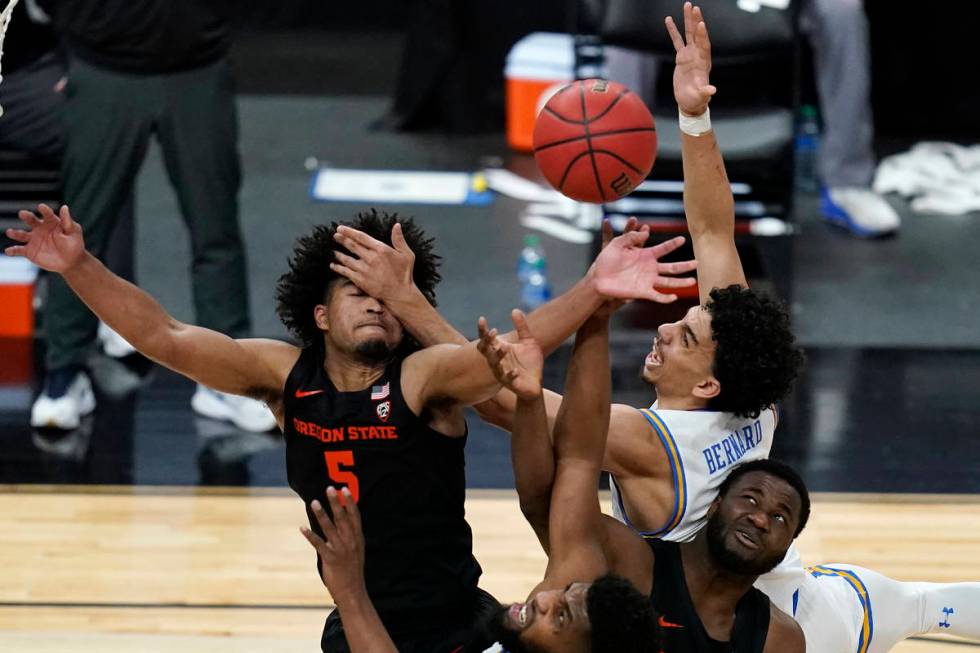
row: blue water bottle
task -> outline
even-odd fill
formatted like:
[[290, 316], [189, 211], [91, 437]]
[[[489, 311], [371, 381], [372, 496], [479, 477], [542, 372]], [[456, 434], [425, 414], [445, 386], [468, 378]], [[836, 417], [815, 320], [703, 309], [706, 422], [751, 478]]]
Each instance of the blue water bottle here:
[[817, 108], [812, 105], [804, 105], [801, 109], [795, 139], [795, 185], [797, 190], [808, 193], [816, 193], [819, 189], [819, 177], [817, 169], [817, 157], [820, 145], [820, 131]]
[[524, 237], [524, 245], [520, 254], [517, 266], [517, 275], [520, 286], [520, 307], [526, 312], [531, 311], [548, 301], [551, 296], [551, 292], [547, 277], [547, 268], [545, 255], [538, 236], [531, 234]]

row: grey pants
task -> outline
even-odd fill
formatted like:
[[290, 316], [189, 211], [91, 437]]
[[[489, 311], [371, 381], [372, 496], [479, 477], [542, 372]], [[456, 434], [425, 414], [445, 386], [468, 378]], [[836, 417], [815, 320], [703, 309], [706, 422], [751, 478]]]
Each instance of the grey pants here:
[[[803, 0], [800, 17], [802, 30], [807, 36], [814, 53], [815, 74], [824, 129], [819, 153], [818, 168], [822, 183], [829, 187], [851, 186], [870, 187], [875, 167], [873, 148], [873, 120], [870, 101], [870, 56], [868, 23], [861, 0]], [[624, 48], [606, 46], [605, 53], [609, 77], [640, 93], [645, 101], [653, 105], [660, 57]], [[710, 15], [705, 21], [710, 25]]]
[[[131, 194], [152, 135], [158, 136], [168, 174], [175, 188], [191, 241], [193, 297], [198, 324], [238, 338], [250, 331], [245, 255], [238, 222], [238, 193], [240, 182], [237, 115], [230, 66], [225, 60], [191, 71], [161, 75], [128, 75], [105, 70], [75, 59], [70, 61], [66, 111], [67, 141], [63, 165], [64, 197], [83, 228], [87, 247], [95, 256], [102, 256], [119, 215], [119, 208]], [[97, 320], [59, 276], [52, 276], [44, 317], [48, 343], [46, 365], [50, 369], [83, 362], [95, 337]], [[166, 256], [166, 243], [160, 243], [159, 255]]]

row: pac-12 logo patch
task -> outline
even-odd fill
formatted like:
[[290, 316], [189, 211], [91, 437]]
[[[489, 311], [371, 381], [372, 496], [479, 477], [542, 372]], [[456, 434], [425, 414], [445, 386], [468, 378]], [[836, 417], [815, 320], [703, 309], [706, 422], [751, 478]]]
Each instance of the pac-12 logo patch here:
[[382, 422], [386, 422], [389, 416], [390, 412], [390, 401], [384, 401], [376, 405], [376, 411], [379, 418]]

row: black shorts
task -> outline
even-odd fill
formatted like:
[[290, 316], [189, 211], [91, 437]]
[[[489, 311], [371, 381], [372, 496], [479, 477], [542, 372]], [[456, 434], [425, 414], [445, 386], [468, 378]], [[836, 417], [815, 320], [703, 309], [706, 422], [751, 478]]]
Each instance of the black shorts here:
[[[487, 641], [482, 628], [484, 621], [496, 611], [500, 605], [493, 596], [477, 588], [472, 609], [465, 612], [456, 619], [444, 620], [430, 629], [409, 634], [389, 633], [399, 653], [481, 653], [493, 643]], [[350, 653], [339, 612], [335, 610], [327, 617], [321, 640], [322, 653]]]

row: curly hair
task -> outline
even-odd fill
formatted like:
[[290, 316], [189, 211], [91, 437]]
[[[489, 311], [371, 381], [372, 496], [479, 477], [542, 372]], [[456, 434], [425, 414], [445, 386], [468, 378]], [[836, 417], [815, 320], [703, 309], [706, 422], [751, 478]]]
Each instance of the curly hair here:
[[314, 321], [314, 308], [326, 301], [328, 288], [333, 281], [341, 277], [328, 266], [334, 259], [334, 252], [351, 253], [334, 240], [334, 233], [341, 224], [352, 227], [386, 244], [391, 245], [391, 230], [395, 223], [401, 223], [404, 237], [415, 256], [413, 275], [414, 283], [430, 303], [435, 306], [435, 287], [441, 279], [438, 269], [441, 258], [432, 252], [432, 238], [425, 235], [412, 218], [404, 218], [395, 213], [378, 212], [375, 208], [367, 212], [359, 212], [352, 221], [333, 222], [329, 225], [316, 225], [310, 234], [299, 238], [289, 261], [289, 270], [279, 278], [276, 290], [277, 313], [285, 326], [305, 347], [321, 343], [322, 333]]
[[801, 501], [801, 510], [797, 527], [794, 537], [798, 536], [806, 526], [811, 512], [811, 504], [809, 492], [805, 482], [796, 470], [786, 463], [773, 459], [761, 459], [735, 466], [719, 488], [719, 497], [724, 497], [737, 480], [746, 474], [755, 471], [760, 471], [777, 477], [788, 483], [799, 494]]
[[587, 611], [591, 626], [591, 653], [654, 653], [660, 650], [660, 631], [657, 621], [657, 615], [650, 598], [639, 591], [626, 579], [612, 574], [608, 574], [596, 580], [589, 588], [586, 597]]
[[716, 347], [713, 371], [721, 386], [720, 393], [709, 402], [709, 408], [734, 414], [743, 417], [757, 417], [763, 409], [779, 401], [788, 394], [804, 360], [803, 352], [795, 345], [795, 339], [791, 331], [789, 317], [784, 307], [774, 299], [738, 285], [732, 285], [725, 288], [714, 288], [705, 307], [712, 315], [711, 328]]

